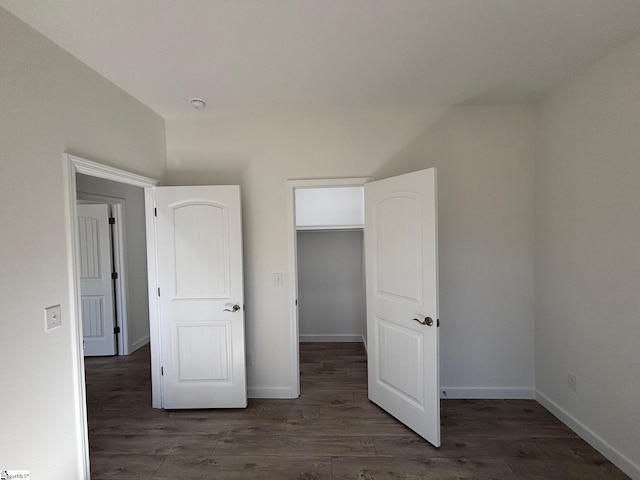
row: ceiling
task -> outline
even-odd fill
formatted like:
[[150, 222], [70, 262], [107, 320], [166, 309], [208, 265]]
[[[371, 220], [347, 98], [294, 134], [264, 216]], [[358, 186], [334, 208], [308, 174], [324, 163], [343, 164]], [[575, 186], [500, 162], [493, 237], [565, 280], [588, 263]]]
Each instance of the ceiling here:
[[534, 101], [567, 78], [590, 65], [624, 43], [640, 35], [640, 0], [190, 0], [0, 0], [1, 5], [165, 118], [193, 115], [188, 99], [199, 96], [208, 102], [207, 112], [282, 108], [293, 109], [339, 108], [394, 108], [481, 104], [525, 103]]

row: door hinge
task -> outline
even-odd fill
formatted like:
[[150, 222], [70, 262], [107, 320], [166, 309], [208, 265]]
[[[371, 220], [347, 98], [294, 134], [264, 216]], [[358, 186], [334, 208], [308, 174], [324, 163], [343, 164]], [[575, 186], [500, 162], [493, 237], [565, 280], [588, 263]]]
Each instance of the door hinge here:
[[160, 297], [160, 289], [158, 286], [157, 292], [159, 297]]
[[164, 375], [163, 366], [161, 366], [161, 375]]
[[122, 331], [121, 330], [120, 326], [116, 326], [115, 328], [114, 326], [114, 334], [118, 334]]
[[112, 272], [111, 276], [112, 280], [114, 280], [118, 279], [118, 273], [116, 272]]
[[296, 307], [298, 305], [298, 301], [296, 298], [295, 303]]
[[109, 223], [110, 225], [114, 225], [116, 222], [116, 221], [115, 217], [109, 217]]
[[154, 216], [157, 217], [157, 208], [154, 208]]
[[441, 320], [437, 319], [436, 324], [437, 327], [440, 327], [440, 321]]

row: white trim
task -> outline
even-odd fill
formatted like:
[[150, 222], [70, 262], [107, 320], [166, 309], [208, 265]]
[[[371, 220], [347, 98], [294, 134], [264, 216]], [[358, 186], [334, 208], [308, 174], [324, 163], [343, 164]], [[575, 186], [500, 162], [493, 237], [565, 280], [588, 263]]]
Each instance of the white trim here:
[[538, 390], [535, 391], [537, 401], [577, 434], [630, 477], [636, 479], [640, 479], [640, 465], [636, 464], [630, 459], [614, 447], [583, 423]]
[[335, 178], [313, 179], [288, 179], [287, 184], [295, 188], [319, 188], [324, 187], [328, 188], [333, 187], [361, 186], [369, 182], [373, 181], [373, 177], [349, 177], [345, 178]]
[[65, 221], [68, 262], [68, 276], [70, 288], [69, 307], [70, 305], [69, 318], [71, 324], [73, 368], [75, 407], [78, 417], [76, 436], [80, 453], [79, 477], [88, 479], [90, 470], [85, 377], [84, 370], [84, 360], [82, 342], [82, 327], [79, 314], [81, 310], [80, 297], [79, 249], [76, 240], [78, 236], [77, 213], [77, 197], [76, 174], [81, 173], [95, 177], [116, 181], [127, 184], [144, 187], [152, 187], [158, 184], [156, 180], [131, 173], [68, 154], [64, 153], [62, 157], [65, 180], [65, 188], [64, 193], [66, 197]]
[[64, 154], [74, 166], [74, 174], [79, 173], [127, 184], [145, 188], [158, 185], [158, 181], [154, 179], [132, 173], [69, 154]]
[[118, 334], [118, 355], [127, 355], [133, 352], [129, 343], [129, 331], [128, 314], [129, 310], [127, 258], [125, 228], [125, 200], [120, 203], [112, 204], [112, 214], [115, 219], [115, 234], [113, 238], [114, 259], [118, 263], [115, 266], [118, 276], [115, 283], [117, 294], [116, 303], [118, 326], [121, 328]]
[[351, 334], [327, 335], [329, 334], [311, 334], [307, 335], [299, 335], [299, 342], [338, 342], [343, 343], [352, 342], [356, 342], [365, 344], [365, 340], [363, 335]]
[[249, 387], [247, 390], [247, 394], [248, 398], [288, 399], [297, 398], [298, 394], [294, 395], [292, 389], [287, 387]]
[[370, 177], [353, 177], [351, 178], [317, 179], [290, 179], [286, 181], [286, 188], [287, 216], [286, 221], [287, 235], [289, 279], [290, 279], [289, 290], [290, 345], [291, 357], [289, 367], [290, 388], [292, 396], [287, 398], [297, 398], [300, 393], [299, 350], [299, 333], [297, 300], [298, 296], [297, 263], [296, 231], [295, 218], [295, 188], [302, 188], [360, 186], [374, 179]]
[[158, 283], [157, 268], [157, 248], [155, 222], [155, 191], [153, 187], [145, 187], [145, 216], [147, 263], [149, 309], [150, 342], [151, 354], [152, 394], [152, 407], [159, 409], [163, 408], [161, 367], [162, 357], [160, 327], [160, 310], [159, 298], [157, 294]]
[[140, 348], [150, 343], [150, 336], [148, 335], [136, 341], [131, 344], [129, 353], [133, 353], [134, 352]]
[[84, 364], [82, 327], [78, 312], [81, 312], [80, 299], [80, 285], [77, 238], [78, 234], [76, 187], [75, 168], [65, 155], [62, 167], [65, 173], [65, 192], [67, 207], [65, 211], [65, 219], [68, 266], [68, 281], [70, 286], [69, 315], [72, 348], [71, 352], [73, 360], [72, 369], [73, 386], [75, 391], [74, 400], [78, 421], [76, 425], [76, 438], [80, 455], [79, 478], [89, 479], [90, 473], [87, 414], [85, 368]]
[[334, 231], [338, 230], [343, 231], [345, 230], [362, 231], [364, 227], [363, 223], [358, 225], [333, 225], [311, 226], [304, 226], [296, 227], [296, 231], [314, 231], [329, 230]]
[[291, 355], [289, 365], [289, 373], [291, 394], [291, 398], [296, 398], [300, 395], [299, 350], [298, 304], [297, 256], [295, 218], [295, 186], [288, 180], [286, 186], [287, 191], [286, 195], [287, 207], [286, 217], [288, 250], [287, 251], [289, 263], [289, 307], [290, 329], [290, 349]]
[[441, 395], [441, 399], [535, 399], [535, 388], [516, 387], [448, 387], [440, 386]]

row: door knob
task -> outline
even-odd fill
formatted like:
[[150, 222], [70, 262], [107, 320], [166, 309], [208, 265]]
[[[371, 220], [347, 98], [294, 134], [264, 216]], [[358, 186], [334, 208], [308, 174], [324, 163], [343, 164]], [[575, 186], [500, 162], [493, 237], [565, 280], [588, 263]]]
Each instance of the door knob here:
[[233, 306], [232, 309], [225, 308], [223, 311], [231, 312], [234, 313], [240, 310], [241, 307], [237, 304]]
[[412, 319], [423, 325], [432, 326], [433, 324], [433, 319], [430, 317], [425, 317], [425, 319], [424, 320], [420, 320], [417, 318]]

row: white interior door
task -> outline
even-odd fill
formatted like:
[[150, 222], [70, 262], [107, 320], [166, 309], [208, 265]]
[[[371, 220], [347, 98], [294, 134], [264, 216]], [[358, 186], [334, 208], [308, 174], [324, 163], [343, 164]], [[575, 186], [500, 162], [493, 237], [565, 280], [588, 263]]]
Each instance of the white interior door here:
[[436, 170], [433, 168], [365, 184], [365, 235], [367, 290], [367, 328], [368, 342], [369, 398], [434, 445], [440, 446], [440, 431], [438, 303]]
[[81, 294], [81, 309], [84, 345], [84, 352], [86, 356], [102, 356], [115, 355], [117, 350], [115, 326], [113, 282], [111, 277], [112, 271], [112, 258], [111, 235], [109, 221], [109, 206], [105, 204], [81, 204], [77, 206], [79, 235]]
[[163, 406], [168, 409], [187, 408], [242, 408], [247, 406], [246, 386], [242, 247], [240, 186], [193, 186], [189, 187], [159, 187], [155, 189], [157, 246], [161, 349]]

